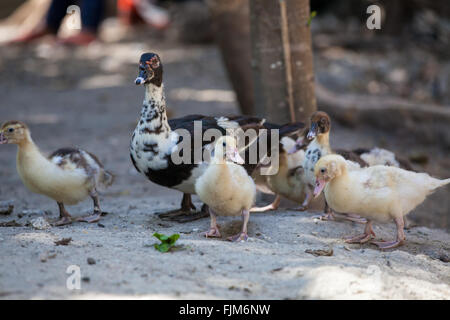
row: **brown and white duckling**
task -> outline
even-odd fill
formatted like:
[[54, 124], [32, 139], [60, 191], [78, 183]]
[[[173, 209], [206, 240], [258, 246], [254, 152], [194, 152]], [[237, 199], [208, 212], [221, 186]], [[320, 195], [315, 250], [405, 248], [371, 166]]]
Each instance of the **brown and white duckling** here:
[[282, 197], [286, 198], [297, 203], [302, 203], [305, 198], [305, 191], [304, 184], [302, 180], [302, 176], [304, 172], [302, 164], [305, 155], [305, 151], [301, 149], [288, 155], [288, 151], [291, 150], [296, 142], [297, 141], [290, 137], [283, 137], [280, 142], [281, 142], [277, 174], [261, 176], [257, 171], [252, 175], [257, 185], [257, 189], [262, 192], [268, 194], [275, 194], [276, 196], [272, 203], [263, 207], [254, 207], [249, 211], [254, 212], [265, 212], [271, 210], [276, 210], [279, 206]]
[[94, 203], [94, 213], [87, 217], [77, 219], [78, 221], [95, 222], [100, 220], [101, 214], [97, 190], [112, 184], [114, 175], [104, 169], [99, 160], [92, 154], [80, 149], [64, 148], [54, 152], [46, 158], [32, 140], [29, 129], [22, 121], [8, 121], [0, 129], [0, 144], [16, 144], [18, 148], [16, 165], [20, 177], [24, 184], [30, 191], [47, 196], [55, 200], [59, 206], [60, 218], [55, 225], [62, 225], [72, 223], [72, 218], [63, 205], [73, 205], [82, 201], [90, 195]]
[[[195, 184], [195, 190], [200, 199], [209, 206], [211, 221], [210, 230], [203, 234], [207, 237], [221, 237], [221, 235], [216, 220], [216, 215], [230, 216], [242, 215], [243, 224], [241, 232], [234, 236], [227, 238], [231, 241], [236, 241], [247, 240], [247, 226], [250, 214], [249, 211], [255, 201], [256, 191], [255, 183], [244, 168], [240, 164], [245, 163], [238, 151], [235, 138], [228, 136], [223, 136], [217, 140], [214, 149], [214, 154], [210, 163], [205, 171], [197, 180]], [[229, 159], [234, 162], [227, 161]]]
[[372, 229], [372, 220], [386, 222], [393, 219], [397, 227], [397, 237], [395, 241], [389, 242], [372, 242], [383, 249], [393, 248], [400, 245], [405, 241], [403, 217], [424, 201], [426, 197], [440, 187], [450, 183], [450, 179], [440, 180], [432, 177], [425, 173], [418, 173], [391, 166], [378, 165], [365, 168], [349, 168], [349, 163], [341, 155], [329, 155], [320, 159], [315, 166], [316, 185], [313, 196], [317, 197], [324, 189], [325, 198], [329, 206], [336, 211], [357, 214], [368, 219], [365, 229], [364, 234], [346, 239], [350, 243], [364, 243], [372, 239], [376, 235]]

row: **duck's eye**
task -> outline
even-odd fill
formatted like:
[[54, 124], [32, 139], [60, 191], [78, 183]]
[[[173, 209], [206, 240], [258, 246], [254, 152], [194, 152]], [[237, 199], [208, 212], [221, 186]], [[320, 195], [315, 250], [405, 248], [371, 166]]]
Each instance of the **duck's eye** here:
[[223, 144], [223, 147], [226, 147], [226, 142], [223, 142], [222, 146]]
[[325, 167], [324, 169], [323, 167], [320, 171], [321, 173], [325, 173], [326, 171]]
[[14, 132], [14, 128], [9, 128], [8, 131], [10, 133]]

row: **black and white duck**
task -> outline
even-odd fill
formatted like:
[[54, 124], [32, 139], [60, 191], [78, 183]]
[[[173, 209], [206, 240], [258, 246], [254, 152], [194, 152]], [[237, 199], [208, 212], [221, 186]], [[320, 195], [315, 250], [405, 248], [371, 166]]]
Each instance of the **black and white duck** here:
[[98, 195], [98, 190], [110, 186], [114, 178], [112, 174], [104, 169], [102, 164], [95, 155], [81, 149], [67, 148], [58, 149], [47, 157], [43, 155], [32, 139], [29, 129], [22, 121], [8, 121], [0, 129], [0, 144], [17, 144], [18, 150], [16, 164], [19, 175], [24, 184], [30, 191], [44, 195], [56, 201], [59, 207], [60, 219], [54, 224], [61, 225], [72, 223], [72, 216], [65, 210], [65, 205], [73, 205], [79, 203], [89, 196], [93, 199], [94, 206], [93, 214], [76, 220], [90, 223], [100, 221], [101, 212]]
[[[279, 129], [280, 137], [303, 128], [304, 124], [299, 122], [282, 126], [268, 123], [263, 119], [249, 116], [215, 117], [199, 115], [190, 115], [175, 119], [167, 119], [163, 79], [163, 67], [160, 57], [154, 53], [145, 53], [140, 57], [139, 68], [139, 75], [135, 81], [136, 85], [145, 85], [145, 94], [140, 119], [133, 133], [130, 146], [130, 153], [131, 159], [137, 171], [144, 175], [151, 181], [159, 185], [181, 191], [183, 195], [180, 209], [173, 210], [159, 215], [161, 217], [183, 222], [207, 216], [207, 210], [202, 210], [199, 214], [192, 202], [191, 195], [195, 193], [195, 181], [204, 171], [207, 165], [192, 162], [178, 164], [174, 163], [171, 154], [176, 151], [183, 139], [175, 130], [182, 129], [189, 131], [191, 142], [191, 154], [194, 155], [196, 146], [194, 142], [194, 122], [201, 122], [201, 132], [195, 133], [203, 135], [206, 130], [215, 129], [226, 135], [226, 129], [235, 129], [240, 128], [244, 131], [248, 129], [262, 127], [268, 129]], [[243, 167], [250, 173], [256, 168], [258, 164], [250, 164], [246, 155], [246, 162]], [[206, 141], [202, 140], [201, 152], [214, 141]]]

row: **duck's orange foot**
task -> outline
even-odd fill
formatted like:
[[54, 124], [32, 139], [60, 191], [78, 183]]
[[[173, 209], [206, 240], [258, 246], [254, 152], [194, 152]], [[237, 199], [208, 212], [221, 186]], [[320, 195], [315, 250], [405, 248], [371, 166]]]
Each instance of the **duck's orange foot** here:
[[94, 213], [94, 214], [84, 217], [77, 218], [77, 221], [90, 223], [94, 223], [100, 221], [101, 217], [101, 213]]
[[358, 243], [362, 244], [367, 242], [371, 240], [375, 235], [371, 233], [366, 234], [366, 233], [360, 235], [352, 237], [346, 237], [345, 240], [346, 243]]
[[227, 238], [228, 241], [237, 242], [243, 241], [247, 241], [248, 239], [248, 237], [247, 233], [242, 232], [238, 234]]
[[70, 217], [66, 217], [66, 216], [61, 218], [52, 224], [55, 226], [60, 226], [67, 225], [72, 223], [72, 218]]
[[218, 228], [219, 227], [211, 227], [209, 231], [202, 233], [203, 236], [207, 238], [209, 237], [214, 238], [220, 238], [221, 236], [220, 232]]
[[375, 244], [376, 245], [381, 249], [389, 249], [397, 247], [403, 245], [404, 241], [402, 240], [398, 240], [394, 241], [381, 241], [375, 242], [377, 241], [372, 241], [371, 244]]

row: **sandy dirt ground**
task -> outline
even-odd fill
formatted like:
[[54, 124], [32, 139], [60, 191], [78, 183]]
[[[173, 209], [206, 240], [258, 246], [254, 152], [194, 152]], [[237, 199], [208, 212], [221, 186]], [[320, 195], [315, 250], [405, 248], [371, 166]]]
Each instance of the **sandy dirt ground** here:
[[[35, 141], [43, 150], [49, 152], [63, 146], [78, 146], [95, 153], [117, 177], [115, 184], [100, 196], [103, 209], [108, 213], [99, 224], [75, 223], [69, 226], [37, 230], [27, 224], [36, 217], [57, 218], [57, 204], [42, 196], [27, 191], [19, 179], [15, 167], [16, 146], [0, 146], [0, 201], [13, 201], [15, 207], [12, 215], [0, 216], [0, 223], [15, 221], [22, 226], [0, 228], [0, 298], [8, 299], [85, 298], [130, 298], [293, 299], [429, 299], [450, 299], [450, 235], [444, 230], [449, 216], [449, 188], [442, 188], [410, 215], [413, 227], [406, 231], [407, 243], [401, 248], [384, 252], [378, 250], [372, 245], [346, 245], [342, 236], [361, 232], [362, 225], [342, 222], [324, 222], [313, 218], [314, 212], [301, 213], [284, 209], [268, 213], [251, 215], [249, 227], [249, 241], [243, 244], [202, 238], [200, 233], [209, 227], [209, 219], [182, 224], [160, 220], [154, 213], [178, 207], [182, 194], [155, 185], [136, 172], [129, 159], [128, 145], [141, 108], [144, 88], [134, 86], [139, 54], [150, 49], [158, 52], [163, 59], [168, 107], [174, 117], [195, 113], [218, 115], [238, 113], [234, 97], [221, 64], [220, 56], [214, 46], [183, 46], [154, 42], [134, 41], [70, 50], [43, 44], [36, 47], [0, 48], [0, 122], [12, 119], [22, 120], [29, 124]], [[418, 146], [407, 140], [397, 140], [373, 129], [351, 129], [334, 124], [332, 138], [333, 147], [350, 147], [382, 145], [400, 153], [415, 149], [434, 155], [425, 170], [441, 178], [449, 174], [445, 152], [434, 146]], [[154, 249], [153, 232], [181, 234], [179, 243], [185, 250], [162, 254]], [[83, 279], [80, 290], [68, 291], [66, 269], [71, 265], [79, 265]], [[225, 218], [219, 220], [225, 237], [239, 230], [240, 219]], [[86, 214], [92, 209], [90, 200], [68, 208], [74, 217]], [[379, 238], [388, 239], [394, 235], [394, 224], [374, 226]], [[304, 251], [333, 248], [332, 256], [315, 256]], [[69, 237], [73, 240], [66, 246], [56, 246], [54, 241]], [[293, 203], [283, 203], [284, 208], [292, 207]]]

